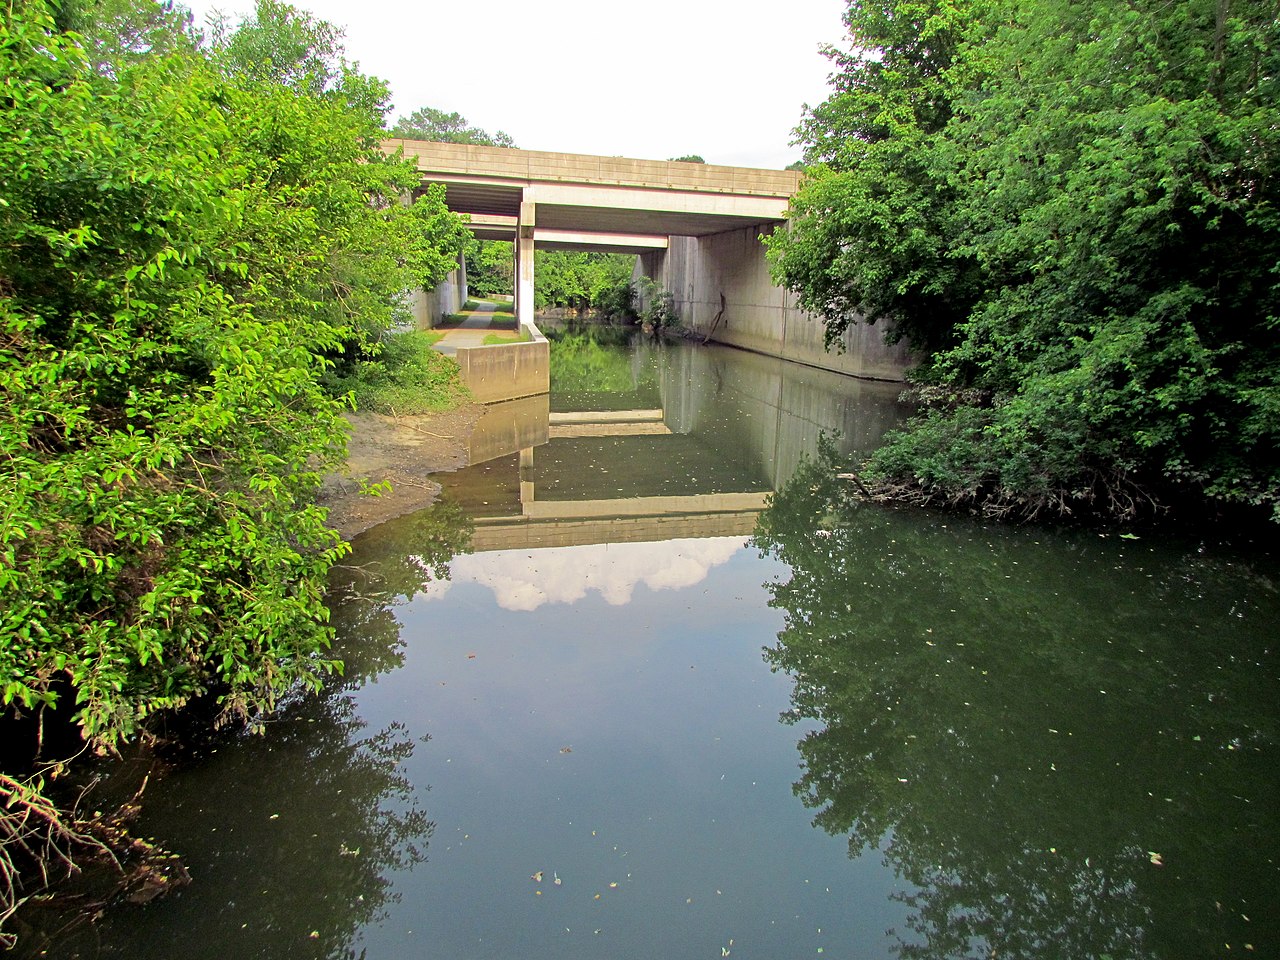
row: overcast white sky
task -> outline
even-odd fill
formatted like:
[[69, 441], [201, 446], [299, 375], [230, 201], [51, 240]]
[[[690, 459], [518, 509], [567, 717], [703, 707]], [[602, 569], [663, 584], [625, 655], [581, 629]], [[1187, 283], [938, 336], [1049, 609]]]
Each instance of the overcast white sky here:
[[[698, 153], [710, 163], [779, 168], [801, 157], [790, 142], [805, 103], [816, 104], [826, 98], [829, 63], [818, 51], [820, 43], [842, 43], [844, 0], [789, 0], [765, 4], [759, 0], [646, 0], [637, 4], [598, 0], [462, 0], [412, 3], [394, 0], [293, 0], [294, 5], [345, 29], [348, 58], [391, 84], [396, 116], [424, 105], [461, 113], [473, 126], [509, 133], [522, 148], [655, 159]], [[221, 9], [235, 20], [252, 8], [252, 0], [186, 0], [200, 25], [212, 9]]]

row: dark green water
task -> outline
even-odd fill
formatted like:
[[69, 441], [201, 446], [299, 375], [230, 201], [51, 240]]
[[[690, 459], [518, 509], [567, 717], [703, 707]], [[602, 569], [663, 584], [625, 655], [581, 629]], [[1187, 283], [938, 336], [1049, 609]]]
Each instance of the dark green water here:
[[[144, 831], [185, 856], [195, 883], [166, 899], [113, 911], [94, 929], [60, 941], [49, 956], [156, 958], [803, 958], [1171, 958], [1280, 956], [1280, 804], [1277, 562], [1265, 553], [1176, 538], [997, 527], [963, 519], [854, 506], [830, 466], [799, 467], [824, 428], [840, 430], [844, 448], [867, 450], [900, 415], [894, 391], [724, 349], [602, 351], [562, 350], [552, 401], [496, 409], [476, 440], [490, 458], [449, 479], [441, 505], [368, 533], [334, 583], [345, 680], [288, 708], [263, 737], [240, 736], [150, 786]], [[763, 494], [784, 491], [757, 521]]]

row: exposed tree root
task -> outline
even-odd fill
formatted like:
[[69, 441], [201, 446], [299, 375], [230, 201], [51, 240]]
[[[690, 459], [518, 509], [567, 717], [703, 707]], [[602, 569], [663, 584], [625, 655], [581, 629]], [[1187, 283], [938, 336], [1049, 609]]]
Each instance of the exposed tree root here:
[[74, 808], [65, 811], [45, 795], [41, 776], [21, 781], [0, 772], [0, 949], [11, 949], [17, 937], [4, 926], [30, 897], [41, 894], [56, 884], [77, 876], [90, 864], [112, 871], [118, 878], [105, 895], [80, 904], [81, 917], [86, 922], [95, 918], [108, 903], [121, 899], [141, 904], [190, 881], [189, 874], [177, 858], [130, 834], [127, 825], [136, 816], [146, 780], [128, 803], [109, 815], [97, 813], [85, 818]]
[[1035, 494], [1021, 493], [996, 484], [981, 484], [963, 488], [930, 487], [915, 481], [867, 480], [852, 472], [842, 472], [837, 476], [852, 483], [855, 488], [853, 495], [864, 501], [949, 509], [967, 509], [989, 519], [1029, 522], [1092, 514], [1120, 521], [1132, 521], [1144, 516], [1164, 513], [1168, 509], [1151, 492], [1122, 472], [1092, 471], [1082, 483], [1070, 489], [1058, 488]]

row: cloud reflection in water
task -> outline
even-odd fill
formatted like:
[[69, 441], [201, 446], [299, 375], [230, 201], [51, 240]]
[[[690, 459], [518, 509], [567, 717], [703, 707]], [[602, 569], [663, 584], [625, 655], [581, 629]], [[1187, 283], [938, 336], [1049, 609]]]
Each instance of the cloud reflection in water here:
[[459, 556], [453, 561], [451, 581], [431, 581], [422, 594], [428, 600], [444, 596], [454, 584], [473, 583], [490, 588], [499, 606], [510, 611], [532, 611], [547, 603], [575, 603], [594, 590], [610, 605], [619, 606], [630, 603], [635, 586], [641, 582], [653, 591], [684, 589], [702, 582], [711, 569], [724, 563], [746, 545], [742, 536], [704, 539], [680, 539], [651, 543], [600, 544], [532, 551], [514, 550]]

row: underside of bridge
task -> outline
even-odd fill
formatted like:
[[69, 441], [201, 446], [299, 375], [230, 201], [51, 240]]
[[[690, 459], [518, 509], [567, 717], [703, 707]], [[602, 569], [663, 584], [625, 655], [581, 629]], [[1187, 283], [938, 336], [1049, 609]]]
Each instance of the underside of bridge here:
[[424, 185], [442, 183], [451, 210], [470, 215], [473, 231], [479, 238], [513, 240], [516, 259], [516, 309], [519, 322], [533, 324], [534, 249], [580, 249], [637, 254], [637, 275], [647, 275], [672, 293], [684, 327], [725, 343], [845, 373], [883, 379], [900, 379], [910, 360], [903, 349], [884, 345], [879, 331], [861, 324], [852, 325], [839, 352], [826, 350], [822, 321], [796, 308], [793, 295], [772, 284], [760, 237], [785, 225], [788, 204], [799, 183], [799, 173], [670, 161], [654, 161], [391, 139], [383, 147], [416, 160]]

